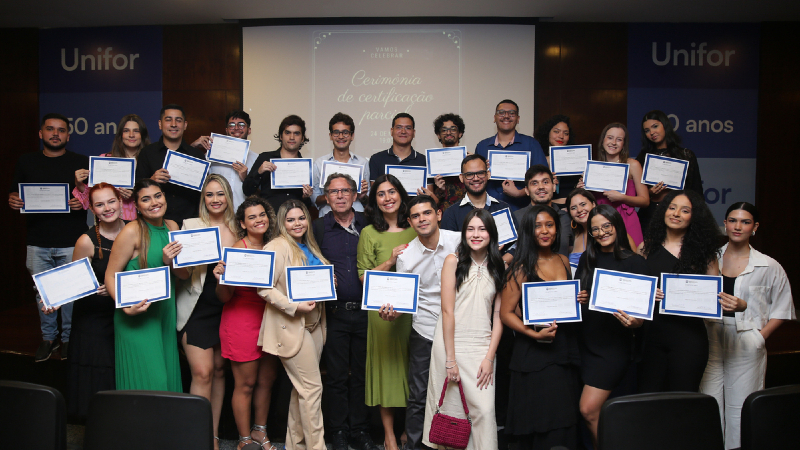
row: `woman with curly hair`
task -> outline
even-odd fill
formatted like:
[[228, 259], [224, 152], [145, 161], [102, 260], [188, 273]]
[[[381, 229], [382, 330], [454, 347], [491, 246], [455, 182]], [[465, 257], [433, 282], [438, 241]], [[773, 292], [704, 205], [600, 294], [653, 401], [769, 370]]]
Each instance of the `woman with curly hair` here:
[[[540, 125], [537, 129], [534, 134], [535, 139], [541, 144], [549, 166], [550, 160], [550, 146], [560, 146], [571, 145], [575, 143], [575, 135], [571, 133], [572, 129], [569, 117], [564, 115], [555, 115]], [[559, 176], [555, 174], [557, 178], [556, 192], [554, 194], [553, 201], [560, 204], [565, 204], [565, 199], [572, 190], [576, 188], [580, 180], [581, 176], [577, 175], [571, 176]]]
[[[646, 231], [643, 250], [652, 276], [659, 276], [663, 273], [719, 275], [718, 257], [722, 236], [709, 209], [700, 195], [693, 191], [672, 191], [666, 195], [655, 211], [654, 219]], [[659, 307], [655, 307], [652, 322], [645, 325], [645, 349], [640, 367], [639, 388], [641, 392], [684, 391], [697, 392], [708, 360], [709, 343], [703, 318], [659, 314]]]

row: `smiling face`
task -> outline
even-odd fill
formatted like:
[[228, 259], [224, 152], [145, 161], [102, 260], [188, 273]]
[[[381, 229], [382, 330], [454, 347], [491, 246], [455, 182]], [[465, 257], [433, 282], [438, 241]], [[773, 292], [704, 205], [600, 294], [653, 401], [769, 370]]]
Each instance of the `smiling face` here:
[[204, 203], [207, 210], [210, 215], [218, 215], [224, 213], [228, 205], [227, 198], [223, 189], [220, 183], [216, 181], [209, 181], [207, 184], [203, 192]]
[[549, 248], [551, 247], [556, 236], [556, 227], [555, 220], [549, 213], [542, 212], [537, 215], [534, 228], [534, 235], [537, 246], [543, 248]]
[[519, 121], [519, 117], [517, 107], [509, 103], [500, 103], [497, 107], [494, 117], [494, 123], [496, 124], [498, 132], [511, 132], [515, 129]]
[[280, 140], [282, 148], [283, 149], [290, 152], [298, 152], [304, 139], [303, 138], [302, 128], [297, 125], [288, 125], [283, 131], [280, 136]]
[[685, 230], [691, 224], [692, 212], [692, 205], [689, 199], [684, 195], [677, 195], [672, 201], [667, 208], [665, 215], [665, 223], [668, 228], [674, 230]]
[[124, 146], [131, 149], [136, 150], [140, 148], [142, 141], [141, 133], [139, 124], [134, 121], [129, 121], [124, 124], [122, 131], [122, 141]]
[[481, 159], [473, 159], [464, 164], [463, 167], [462, 174], [459, 175], [459, 179], [464, 183], [466, 189], [472, 196], [481, 196], [486, 190], [488, 179], [487, 166]]
[[159, 121], [159, 128], [166, 139], [174, 141], [181, 140], [188, 124], [185, 119], [182, 112], [176, 109], [167, 109]]
[[744, 210], [741, 209], [732, 211], [726, 218], [725, 223], [725, 232], [731, 242], [735, 242], [737, 243], [749, 241], [750, 236], [757, 230], [759, 224], [755, 222], [752, 214]]
[[248, 139], [251, 130], [247, 123], [244, 119], [240, 118], [232, 117], [226, 125], [226, 134], [232, 137], [243, 139]]
[[[335, 213], [344, 213], [350, 210], [355, 200], [357, 193], [353, 191], [347, 194], [340, 191], [343, 189], [352, 189], [350, 183], [344, 178], [333, 178], [329, 184], [325, 196], [327, 200], [328, 204]], [[335, 194], [330, 191], [339, 191]]]
[[622, 128], [610, 128], [606, 133], [603, 140], [603, 148], [611, 161], [617, 160], [624, 146], [625, 137], [625, 133]]
[[643, 132], [648, 140], [654, 143], [660, 149], [662, 145], [666, 145], [665, 141], [666, 131], [660, 121], [651, 119], [644, 122], [643, 127]]
[[549, 205], [551, 203], [555, 190], [555, 185], [550, 175], [546, 171], [533, 176], [524, 189], [530, 198], [533, 204]]
[[247, 231], [249, 236], [262, 236], [269, 230], [269, 217], [262, 205], [254, 205], [256, 206], [251, 206], [245, 209], [244, 216], [244, 221], [240, 221], [240, 226]]
[[607, 218], [600, 214], [595, 214], [591, 222], [591, 226], [589, 230], [590, 233], [600, 246], [602, 252], [612, 252], [615, 244], [617, 235], [615, 228]]
[[385, 214], [397, 213], [400, 207], [401, 197], [399, 192], [390, 182], [386, 181], [379, 185], [376, 191], [376, 199], [377, 205], [381, 212]]
[[550, 130], [548, 138], [551, 146], [561, 146], [566, 145], [569, 140], [570, 131], [568, 125], [564, 122], [559, 122]]
[[139, 190], [136, 202], [136, 206], [138, 210], [144, 218], [154, 220], [162, 218], [166, 211], [167, 203], [163, 193], [159, 186], [149, 186]]
[[587, 222], [589, 213], [596, 205], [585, 197], [581, 195], [576, 195], [570, 200], [569, 211], [570, 215], [575, 222], [585, 226]]
[[101, 222], [110, 223], [116, 222], [120, 216], [121, 210], [121, 202], [114, 189], [99, 189], [91, 193], [91, 209], [93, 213]]
[[332, 130], [329, 135], [335, 149], [343, 151], [348, 150], [354, 138], [354, 135], [349, 125], [342, 122], [338, 122], [332, 126]]
[[44, 147], [51, 151], [59, 151], [64, 148], [69, 140], [68, 126], [69, 125], [62, 120], [54, 118], [46, 120], [39, 132], [39, 136], [42, 140]]
[[410, 209], [408, 219], [409, 223], [416, 232], [419, 237], [428, 237], [433, 235], [439, 230], [438, 223], [441, 219], [441, 212], [437, 210], [434, 206], [427, 202], [423, 202], [415, 205]]
[[478, 251], [488, 247], [490, 243], [490, 234], [482, 220], [477, 217], [473, 217], [467, 225], [465, 232], [467, 242], [471, 250]]
[[460, 133], [458, 128], [453, 121], [445, 121], [442, 126], [437, 132], [437, 136], [441, 144], [445, 147], [452, 147], [458, 145], [463, 133]]
[[302, 242], [302, 239], [308, 228], [308, 223], [307, 218], [302, 209], [298, 208], [294, 208], [286, 212], [285, 224], [284, 224], [288, 234], [297, 242]]
[[406, 117], [402, 117], [395, 120], [391, 132], [394, 144], [402, 147], [410, 145], [415, 135], [414, 124], [412, 120]]

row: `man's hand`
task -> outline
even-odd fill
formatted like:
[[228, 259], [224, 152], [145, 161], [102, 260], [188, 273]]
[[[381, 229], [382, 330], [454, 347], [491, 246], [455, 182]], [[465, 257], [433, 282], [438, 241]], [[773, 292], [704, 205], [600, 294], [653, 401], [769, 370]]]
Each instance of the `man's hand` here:
[[236, 160], [232, 166], [233, 168], [237, 173], [241, 181], [244, 181], [248, 173], [248, 169], [246, 165], [240, 162], [237, 161]]
[[510, 180], [504, 180], [502, 184], [502, 188], [504, 193], [509, 196], [514, 197], [521, 197], [525, 196], [524, 190], [517, 189], [516, 185], [515, 185], [514, 181]]
[[13, 192], [9, 193], [9, 198], [8, 202], [10, 207], [15, 210], [20, 210], [24, 205], [24, 203], [19, 196], [20, 195], [16, 192]]
[[162, 168], [156, 171], [151, 177], [151, 179], [159, 183], [167, 183], [171, 178], [170, 174], [169, 173], [166, 169]]
[[205, 149], [206, 151], [210, 149], [213, 141], [209, 136], [201, 136], [195, 141], [191, 144], [192, 147]]
[[262, 176], [265, 171], [273, 172], [276, 170], [277, 166], [269, 161], [264, 161], [258, 169], [258, 174]]

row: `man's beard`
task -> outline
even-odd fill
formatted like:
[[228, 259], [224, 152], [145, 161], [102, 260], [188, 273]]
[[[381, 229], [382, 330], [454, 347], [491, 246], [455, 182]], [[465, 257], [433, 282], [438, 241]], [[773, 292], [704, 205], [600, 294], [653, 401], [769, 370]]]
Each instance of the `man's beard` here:
[[60, 144], [56, 146], [52, 145], [49, 141], [44, 141], [43, 139], [43, 146], [47, 149], [51, 151], [59, 151], [65, 148], [67, 144], [66, 140], [63, 141], [62, 140]]
[[472, 189], [470, 184], [466, 183], [465, 182], [465, 187], [468, 193], [469, 193], [474, 196], [479, 196], [483, 195], [486, 191], [488, 184], [489, 183], [484, 183], [482, 187], [479, 191], [475, 191]]

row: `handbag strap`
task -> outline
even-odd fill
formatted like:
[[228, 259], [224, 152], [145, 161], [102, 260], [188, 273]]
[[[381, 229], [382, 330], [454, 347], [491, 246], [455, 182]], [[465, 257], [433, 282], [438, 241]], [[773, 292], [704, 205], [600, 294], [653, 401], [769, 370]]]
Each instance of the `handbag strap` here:
[[[460, 380], [457, 382], [459, 389], [462, 403], [465, 413], [469, 417], [469, 411], [465, 397], [462, 385]], [[438, 403], [437, 410], [442, 406], [448, 385], [450, 379], [446, 378], [442, 392]]]

